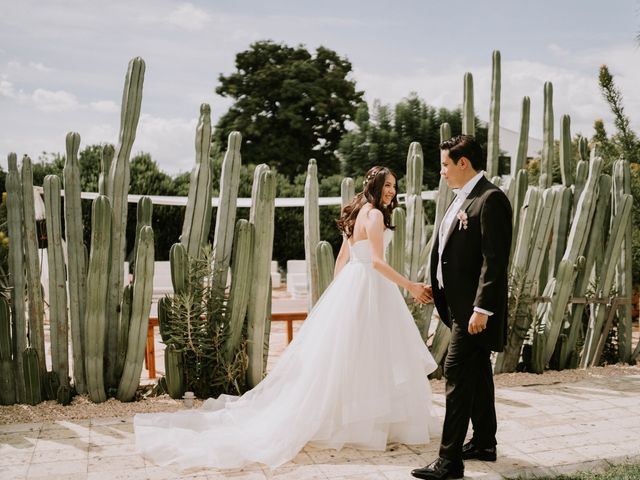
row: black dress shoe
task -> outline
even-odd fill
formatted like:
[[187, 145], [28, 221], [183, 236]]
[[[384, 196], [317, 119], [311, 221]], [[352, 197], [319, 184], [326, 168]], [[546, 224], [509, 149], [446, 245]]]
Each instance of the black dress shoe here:
[[447, 480], [462, 479], [464, 476], [464, 465], [462, 461], [458, 462], [454, 462], [444, 458], [440, 457], [428, 466], [422, 468], [416, 469], [411, 472], [412, 476], [420, 479], [433, 480]]
[[487, 448], [480, 448], [475, 445], [472, 440], [462, 446], [462, 458], [465, 460], [475, 459], [483, 461], [496, 461], [497, 458], [496, 449], [495, 447]]

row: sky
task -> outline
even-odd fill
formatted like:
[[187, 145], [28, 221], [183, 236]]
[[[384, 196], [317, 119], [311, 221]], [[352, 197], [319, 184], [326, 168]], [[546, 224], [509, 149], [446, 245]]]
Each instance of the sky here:
[[77, 131], [82, 139], [81, 148], [91, 144], [117, 142], [123, 84], [129, 59], [140, 56], [147, 62], [142, 107], [133, 154], [144, 150], [170, 175], [191, 170], [195, 162], [195, 132], [200, 103], [211, 104], [213, 122], [227, 111], [232, 102], [215, 94], [219, 75], [234, 73], [235, 54], [249, 48], [252, 42], [267, 39], [314, 50], [322, 44], [352, 61], [352, 77], [370, 105], [374, 99], [393, 105], [414, 91], [430, 105], [452, 109], [462, 105], [464, 72], [473, 73], [476, 115], [487, 121], [489, 114], [492, 51], [499, 50], [502, 58], [501, 127], [519, 131], [522, 96], [531, 97], [531, 137], [541, 138], [544, 81], [553, 82], [556, 139], [561, 114], [571, 115], [572, 134], [592, 135], [594, 119], [603, 119], [609, 133], [614, 133], [613, 118], [597, 87], [599, 65], [607, 64], [623, 94], [625, 109], [636, 132], [640, 131], [640, 0], [476, 0], [314, 1], [254, 0], [214, 1], [126, 0], [97, 1], [75, 0], [0, 0], [0, 164], [6, 170], [8, 152], [27, 154], [35, 161], [45, 152], [64, 152], [66, 132]]

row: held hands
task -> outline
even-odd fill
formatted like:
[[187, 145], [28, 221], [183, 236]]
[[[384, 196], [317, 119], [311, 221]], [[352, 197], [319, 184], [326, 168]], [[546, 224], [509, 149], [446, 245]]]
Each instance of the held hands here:
[[418, 303], [424, 304], [428, 303], [432, 301], [432, 295], [431, 286], [416, 282], [412, 282], [408, 288], [409, 292]]
[[477, 312], [474, 312], [471, 317], [468, 326], [468, 332], [472, 335], [483, 332], [487, 327], [488, 315]]

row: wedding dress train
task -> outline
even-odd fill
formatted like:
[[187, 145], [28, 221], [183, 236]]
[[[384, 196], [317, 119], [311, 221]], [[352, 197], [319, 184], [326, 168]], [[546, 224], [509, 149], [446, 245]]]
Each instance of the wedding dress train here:
[[[339, 449], [348, 445], [359, 449], [384, 450], [388, 442], [423, 444], [440, 428], [432, 412], [431, 391], [427, 375], [437, 367], [422, 339], [398, 287], [372, 268], [368, 240], [362, 240], [350, 246], [350, 260], [321, 297], [273, 369], [255, 388], [240, 397], [223, 396], [207, 400], [200, 409], [165, 413], [136, 415], [134, 420], [136, 447], [148, 458], [160, 465], [172, 463], [184, 468], [199, 466], [237, 468], [256, 462], [275, 467], [292, 459], [309, 442], [318, 447]], [[393, 233], [386, 229], [384, 237], [386, 247]]]

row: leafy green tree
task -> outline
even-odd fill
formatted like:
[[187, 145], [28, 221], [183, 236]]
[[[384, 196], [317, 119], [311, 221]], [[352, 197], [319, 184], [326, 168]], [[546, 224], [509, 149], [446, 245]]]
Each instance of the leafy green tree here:
[[353, 120], [358, 105], [362, 100], [363, 93], [356, 90], [355, 82], [348, 77], [352, 70], [351, 62], [326, 47], [318, 47], [313, 55], [303, 46], [291, 47], [269, 41], [260, 41], [251, 45], [249, 49], [236, 55], [236, 71], [228, 76], [220, 75], [216, 93], [234, 99], [235, 103], [219, 120], [214, 133], [214, 141], [218, 146], [226, 144], [228, 134], [235, 129], [243, 133], [243, 156], [252, 164], [267, 163], [291, 180], [297, 175], [305, 172], [309, 158], [316, 158], [321, 176], [339, 173], [339, 163], [335, 155], [340, 140], [346, 131], [345, 122]]
[[[402, 180], [406, 171], [406, 158], [409, 146], [414, 140], [421, 143], [425, 161], [423, 181], [426, 188], [438, 188], [440, 166], [440, 125], [445, 122], [450, 124], [453, 136], [461, 133], [461, 113], [459, 109], [453, 110], [431, 107], [414, 92], [393, 107], [374, 101], [371, 114], [367, 105], [363, 104], [359, 107], [355, 120], [356, 127], [342, 138], [339, 151], [344, 176], [361, 177], [374, 165], [383, 165], [391, 168]], [[487, 129], [476, 119], [476, 135], [486, 151]]]

